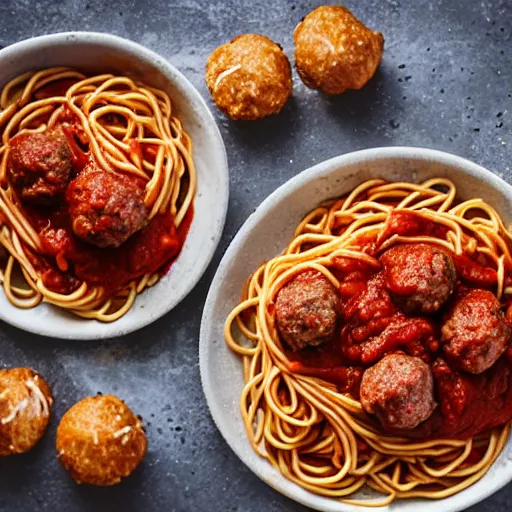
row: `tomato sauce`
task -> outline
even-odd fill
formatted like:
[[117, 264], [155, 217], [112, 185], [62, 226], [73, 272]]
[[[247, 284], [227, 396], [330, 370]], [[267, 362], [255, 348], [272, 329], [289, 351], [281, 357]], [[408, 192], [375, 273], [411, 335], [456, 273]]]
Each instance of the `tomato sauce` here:
[[492, 268], [484, 266], [473, 260], [466, 255], [462, 254], [463, 255], [453, 255], [452, 257], [456, 267], [458, 274], [462, 280], [474, 287], [482, 288], [486, 288], [494, 286], [497, 284], [497, 272]]
[[412, 211], [408, 210], [395, 210], [390, 215], [383, 230], [379, 235], [377, 241], [380, 244], [389, 238], [394, 235], [407, 236], [430, 236], [443, 238], [447, 231], [447, 228], [418, 215]]
[[512, 370], [509, 357], [505, 354], [488, 370], [478, 375], [462, 374], [455, 371], [442, 359], [436, 360], [432, 366], [437, 400], [438, 404], [437, 408], [429, 418], [414, 429], [409, 431], [393, 430], [387, 430], [391, 433], [417, 439], [445, 437], [459, 439], [466, 439], [482, 432], [504, 424], [512, 418]]
[[66, 206], [64, 206], [56, 210], [27, 209], [28, 216], [41, 237], [43, 246], [43, 252], [46, 256], [45, 262], [40, 262], [44, 269], [43, 280], [45, 285], [54, 292], [65, 294], [70, 293], [84, 281], [90, 285], [103, 287], [105, 296], [110, 296], [133, 280], [137, 280], [146, 274], [160, 273], [164, 274], [168, 271], [180, 252], [189, 229], [193, 216], [193, 210], [191, 206], [178, 230], [174, 225], [173, 218], [170, 214], [157, 215], [145, 227], [130, 237], [127, 242], [116, 248], [98, 248], [74, 236]]
[[[342, 299], [342, 320], [334, 339], [317, 347], [295, 352], [286, 350], [290, 370], [300, 374], [321, 378], [336, 385], [341, 390], [359, 399], [359, 385], [365, 369], [380, 360], [385, 354], [401, 351], [420, 358], [430, 365], [434, 379], [437, 408], [429, 418], [414, 429], [405, 431], [387, 429], [390, 433], [418, 439], [445, 437], [464, 439], [486, 430], [503, 424], [512, 419], [512, 347], [488, 370], [478, 375], [455, 371], [444, 358], [439, 344], [443, 312], [421, 317], [407, 317], [393, 302], [385, 286], [381, 269], [351, 258], [335, 258], [330, 269], [340, 282], [339, 293]], [[410, 212], [393, 212], [377, 240], [363, 239], [360, 244], [368, 254], [378, 257], [377, 247], [393, 235], [419, 236], [423, 235], [443, 237], [446, 233], [445, 228]], [[465, 254], [458, 256], [451, 254], [459, 277], [455, 289], [468, 287], [489, 289], [496, 286], [497, 274], [482, 255]], [[512, 326], [512, 304], [503, 304], [508, 307], [505, 320]], [[511, 282], [512, 269], [506, 268], [506, 282]]]
[[69, 79], [62, 79], [51, 82], [42, 87], [35, 92], [34, 96], [38, 100], [56, 96], [65, 96], [69, 88], [78, 82], [78, 79]]

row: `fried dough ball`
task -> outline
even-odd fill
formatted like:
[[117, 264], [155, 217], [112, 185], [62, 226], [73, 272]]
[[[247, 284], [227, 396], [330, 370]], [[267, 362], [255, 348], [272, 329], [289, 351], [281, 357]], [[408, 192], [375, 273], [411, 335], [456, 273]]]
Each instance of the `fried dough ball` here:
[[113, 395], [86, 397], [77, 403], [64, 414], [57, 430], [56, 448], [59, 460], [77, 483], [84, 483], [101, 486], [111, 486], [119, 483], [121, 479], [130, 475], [141, 462], [146, 452], [147, 442], [141, 422], [121, 400]]
[[0, 369], [0, 456], [6, 456], [14, 454], [24, 453], [34, 447], [43, 436], [49, 423], [53, 400], [50, 389], [47, 384], [41, 376], [29, 368]]
[[290, 62], [280, 46], [264, 36], [255, 34], [245, 34], [238, 37], [214, 50], [208, 59], [206, 67], [206, 82], [213, 99], [219, 109], [234, 120], [254, 120], [278, 113], [282, 109], [292, 93], [292, 83]]
[[334, 95], [343, 93], [348, 89], [360, 89], [373, 77], [379, 65], [383, 51], [384, 39], [381, 33], [370, 30], [355, 17], [347, 8], [339, 6], [321, 6], [311, 12], [297, 26], [294, 32], [296, 68], [305, 85], [313, 89], [319, 89], [328, 94]]

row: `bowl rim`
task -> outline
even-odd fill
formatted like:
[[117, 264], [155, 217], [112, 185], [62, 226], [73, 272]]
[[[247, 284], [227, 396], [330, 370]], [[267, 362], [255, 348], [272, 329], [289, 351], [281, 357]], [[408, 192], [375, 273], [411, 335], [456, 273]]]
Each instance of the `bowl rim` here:
[[[277, 202], [282, 202], [291, 196], [307, 182], [319, 179], [351, 165], [368, 161], [398, 158], [443, 164], [449, 167], [456, 167], [488, 184], [498, 190], [508, 199], [512, 201], [512, 185], [482, 166], [457, 155], [434, 149], [406, 146], [392, 146], [365, 149], [343, 154], [318, 163], [304, 170], [287, 181], [269, 195], [248, 218], [235, 235], [218, 266], [206, 299], [200, 326], [199, 357], [199, 364], [201, 383], [212, 419], [228, 445], [242, 462], [257, 476], [275, 490], [295, 501], [316, 510], [325, 510], [325, 505], [313, 502], [322, 498], [301, 488], [277, 472], [270, 463], [260, 466], [255, 462], [260, 459], [246, 457], [242, 445], [237, 438], [230, 438], [221, 408], [216, 406], [215, 401], [217, 390], [210, 385], [210, 378], [214, 371], [208, 364], [207, 352], [213, 338], [210, 334], [219, 319], [212, 317], [211, 312], [217, 300], [217, 288], [227, 272], [231, 261], [265, 213]], [[443, 501], [443, 512], [458, 512], [484, 500], [499, 490], [512, 480], [512, 470], [499, 472], [489, 485], [478, 492], [471, 492], [472, 486], [454, 495], [442, 500], [421, 500], [417, 502], [407, 500], [400, 500], [401, 505], [396, 512], [414, 511], [423, 512], [432, 510]], [[342, 506], [336, 510], [351, 511], [361, 510], [357, 506], [345, 504], [332, 500]], [[305, 491], [299, 496], [295, 495], [294, 490]], [[380, 510], [391, 510], [388, 505]]]
[[[22, 58], [24, 54], [40, 51], [51, 46], [80, 45], [102, 46], [130, 53], [134, 59], [153, 65], [179, 92], [183, 100], [194, 109], [201, 120], [201, 130], [208, 131], [213, 140], [219, 173], [223, 177], [221, 186], [223, 197], [222, 210], [219, 214], [218, 230], [211, 234], [211, 243], [208, 249], [203, 252], [202, 263], [196, 266], [191, 279], [187, 279], [177, 300], [172, 301], [155, 316], [148, 314], [124, 328], [116, 327], [117, 321], [107, 324], [111, 329], [105, 328], [100, 332], [93, 330], [81, 333], [61, 331], [57, 333], [52, 328], [51, 323], [30, 322], [30, 317], [25, 321], [19, 321], [4, 314], [0, 314], [1, 320], [25, 331], [35, 334], [54, 338], [80, 340], [102, 340], [126, 335], [147, 326], [170, 312], [189, 294], [203, 276], [217, 249], [225, 226], [229, 202], [229, 170], [226, 148], [219, 128], [211, 111], [206, 102], [194, 85], [174, 66], [166, 59], [154, 51], [136, 42], [114, 34], [92, 31], [64, 31], [48, 34], [40, 35], [18, 41], [0, 49], [0, 64]], [[86, 322], [97, 322], [91, 319]]]

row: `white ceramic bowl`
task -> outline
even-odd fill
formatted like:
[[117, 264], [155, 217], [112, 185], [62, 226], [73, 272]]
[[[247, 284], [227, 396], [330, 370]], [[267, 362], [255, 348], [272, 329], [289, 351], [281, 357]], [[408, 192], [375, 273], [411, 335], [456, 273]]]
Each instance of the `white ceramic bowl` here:
[[153, 86], [163, 89], [169, 94], [176, 113], [193, 142], [193, 155], [197, 171], [198, 183], [194, 207], [195, 211], [193, 221], [181, 254], [170, 270], [157, 285], [141, 294], [130, 311], [116, 322], [107, 324], [78, 318], [47, 304], [42, 304], [32, 310], [21, 310], [12, 306], [0, 289], [0, 319], [28, 331], [54, 337], [84, 339], [99, 339], [123, 335], [147, 325], [171, 310], [188, 294], [203, 274], [214, 253], [221, 235], [227, 211], [229, 182], [226, 152], [220, 133], [206, 104], [192, 84], [178, 71], [160, 56], [136, 43], [108, 34], [82, 32], [70, 32], [37, 37], [14, 44], [0, 51], [0, 88], [9, 80], [27, 71], [56, 66], [71, 66], [89, 73], [109, 72], [134, 76]]
[[[345, 194], [367, 179], [379, 177], [391, 181], [420, 182], [434, 176], [449, 177], [456, 185], [461, 198], [480, 197], [494, 206], [508, 224], [512, 216], [512, 187], [482, 167], [454, 155], [426, 149], [398, 147], [365, 150], [340, 156], [319, 164], [301, 173], [286, 183], [267, 198], [243, 225], [225, 254], [212, 283], [203, 314], [200, 338], [200, 368], [203, 387], [213, 418], [225, 439], [242, 461], [259, 477], [280, 492], [297, 501], [314, 509], [326, 511], [353, 511], [362, 509], [310, 493], [286, 479], [266, 461], [253, 451], [247, 439], [240, 413], [239, 400], [243, 382], [241, 362], [226, 346], [223, 336], [224, 322], [232, 308], [238, 303], [243, 283], [254, 269], [262, 262], [280, 253], [291, 240], [295, 227], [303, 217], [323, 200]], [[433, 501], [414, 499], [397, 501], [382, 510], [397, 512], [459, 511], [487, 497], [512, 480], [512, 444], [509, 440], [505, 449], [487, 474], [477, 483], [460, 493], [444, 500]]]

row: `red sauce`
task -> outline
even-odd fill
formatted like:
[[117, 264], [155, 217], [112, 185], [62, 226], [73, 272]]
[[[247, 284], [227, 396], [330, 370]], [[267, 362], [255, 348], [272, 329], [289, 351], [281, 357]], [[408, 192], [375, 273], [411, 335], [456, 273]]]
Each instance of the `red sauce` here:
[[[385, 286], [381, 270], [351, 258], [335, 258], [330, 269], [340, 281], [339, 293], [342, 298], [343, 320], [334, 339], [318, 347], [296, 352], [287, 351], [291, 371], [320, 378], [337, 385], [340, 391], [350, 393], [358, 399], [360, 380], [365, 369], [380, 360], [385, 354], [401, 351], [421, 358], [431, 366], [435, 385], [435, 395], [438, 406], [430, 417], [413, 430], [389, 432], [418, 439], [440, 437], [467, 438], [486, 430], [503, 424], [512, 419], [512, 348], [487, 370], [477, 375], [456, 371], [443, 359], [439, 341], [443, 311], [426, 317], [408, 318], [395, 306]], [[388, 220], [377, 241], [366, 238], [359, 244], [370, 254], [378, 257], [377, 249], [382, 242], [394, 235], [419, 236], [445, 236], [445, 229], [411, 212], [394, 212]], [[485, 256], [468, 254], [452, 256], [459, 276], [455, 287], [494, 288], [497, 282], [496, 271], [490, 267]], [[503, 305], [507, 322], [512, 326], [512, 303]], [[506, 268], [506, 282], [512, 282], [511, 269]]]
[[65, 122], [66, 123], [61, 123], [61, 126], [69, 146], [72, 158], [72, 163], [76, 171], [79, 171], [86, 167], [90, 157], [88, 153], [87, 153], [81, 148], [77, 139], [83, 139], [85, 135], [81, 126]]
[[446, 233], [447, 228], [418, 215], [412, 211], [394, 210], [388, 218], [384, 227], [377, 240], [378, 244], [380, 244], [394, 235], [407, 236], [435, 236], [443, 238]]
[[356, 396], [359, 395], [359, 390], [362, 377], [364, 371], [362, 368], [346, 366], [336, 366], [323, 368], [307, 366], [299, 362], [290, 362], [289, 367], [290, 371], [304, 375], [316, 377], [335, 384], [339, 387], [342, 392], [349, 393]]
[[455, 264], [459, 277], [466, 282], [474, 287], [485, 288], [493, 286], [497, 284], [497, 272], [493, 269], [482, 265], [474, 261], [469, 256], [462, 254], [464, 255], [453, 255], [453, 260]]
[[436, 411], [424, 422], [414, 429], [409, 431], [389, 431], [392, 433], [418, 439], [442, 437], [465, 439], [503, 424], [512, 419], [512, 369], [506, 355], [504, 356], [488, 370], [478, 375], [464, 374], [453, 371], [443, 359], [436, 360], [432, 366], [438, 404]]
[[390, 296], [383, 286], [382, 274], [379, 273], [367, 281], [364, 290], [357, 295], [352, 296], [349, 300], [344, 303], [343, 313], [345, 321], [345, 325], [342, 331], [342, 335], [343, 348], [346, 352], [349, 360], [359, 360], [359, 351], [355, 352], [351, 349], [355, 345], [359, 345], [370, 338], [379, 334], [387, 327], [395, 316], [399, 314], [398, 310], [392, 301]]
[[297, 351], [286, 350], [286, 352], [289, 359], [295, 361], [312, 368], [330, 368], [347, 364], [348, 360], [344, 356], [341, 350], [341, 340], [335, 338], [316, 347]]
[[[29, 209], [27, 213], [32, 223], [41, 235], [44, 254], [47, 255], [43, 280], [46, 286], [58, 293], [68, 294], [84, 281], [93, 286], [103, 286], [106, 296], [111, 295], [133, 280], [140, 279], [144, 274], [159, 272], [163, 275], [168, 271], [181, 250], [193, 217], [193, 207], [189, 209], [178, 230], [174, 226], [172, 215], [156, 215], [144, 229], [137, 232], [118, 248], [99, 248], [81, 240], [74, 236], [66, 206], [56, 210]], [[64, 269], [58, 262], [62, 262], [69, 267]]]
[[79, 81], [76, 79], [61, 79], [47, 84], [36, 91], [34, 95], [36, 99], [43, 99], [55, 96], [65, 96], [69, 88]]
[[437, 351], [439, 345], [435, 336], [435, 327], [430, 321], [424, 318], [414, 318], [410, 319], [396, 314], [382, 333], [369, 339], [364, 343], [356, 346], [359, 350], [359, 354], [360, 362], [365, 365], [370, 365], [378, 361], [386, 354], [402, 348], [411, 356], [420, 357], [428, 362], [430, 358], [430, 353]]

